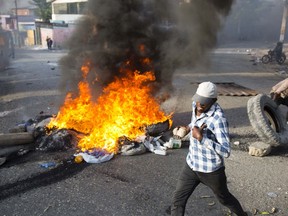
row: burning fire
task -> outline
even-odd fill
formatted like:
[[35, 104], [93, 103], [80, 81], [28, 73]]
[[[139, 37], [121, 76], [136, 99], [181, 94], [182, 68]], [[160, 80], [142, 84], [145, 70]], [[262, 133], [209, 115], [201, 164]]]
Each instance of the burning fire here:
[[[171, 125], [171, 115], [166, 115], [161, 109], [156, 99], [151, 96], [151, 87], [148, 85], [155, 80], [154, 72], [150, 71], [142, 73], [138, 71], [133, 71], [128, 69], [132, 63], [128, 61], [121, 70], [122, 77], [118, 77], [103, 90], [102, 94], [94, 103], [92, 99], [91, 90], [87, 78], [91, 67], [89, 62], [84, 64], [81, 68], [83, 79], [78, 85], [79, 93], [78, 97], [74, 98], [71, 93], [67, 94], [64, 104], [61, 108], [56, 118], [49, 123], [48, 128], [60, 128], [73, 129], [87, 135], [79, 140], [78, 146], [82, 151], [94, 149], [101, 149], [111, 153], [117, 153], [119, 149], [118, 139], [123, 136], [133, 139], [145, 133], [144, 128], [145, 126], [169, 120]], [[148, 58], [141, 59], [142, 64], [152, 64]]]

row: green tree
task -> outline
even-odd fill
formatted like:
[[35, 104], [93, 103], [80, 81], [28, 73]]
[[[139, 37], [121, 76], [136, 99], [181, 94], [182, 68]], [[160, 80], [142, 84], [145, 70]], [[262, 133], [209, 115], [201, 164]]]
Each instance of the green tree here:
[[33, 0], [29, 3], [36, 6], [37, 7], [35, 13], [41, 19], [45, 22], [49, 22], [49, 21], [52, 17], [52, 2], [56, 0], [46, 1], [48, 0]]

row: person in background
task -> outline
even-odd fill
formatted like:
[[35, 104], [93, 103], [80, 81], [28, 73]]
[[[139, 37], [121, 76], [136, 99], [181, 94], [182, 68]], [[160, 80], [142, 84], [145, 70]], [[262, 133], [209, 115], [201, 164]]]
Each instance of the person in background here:
[[224, 159], [230, 156], [230, 141], [228, 127], [228, 123], [225, 117], [222, 109], [217, 102], [217, 88], [215, 84], [211, 82], [204, 82], [199, 84], [196, 93], [193, 97], [192, 108], [192, 117], [191, 122], [187, 127], [187, 134], [190, 130], [191, 132], [189, 151], [186, 158], [186, 162], [183, 168], [177, 183], [176, 189], [173, 195], [172, 204], [170, 210], [172, 216], [183, 216], [185, 213], [186, 204], [189, 198], [197, 186], [202, 183], [209, 187], [213, 191], [220, 203], [227, 207], [234, 213], [239, 216], [247, 216], [238, 200], [228, 191], [227, 182], [225, 171]]
[[52, 48], [53, 40], [48, 36], [47, 35], [46, 40], [48, 49], [51, 50]]
[[279, 42], [277, 42], [276, 46], [273, 51], [274, 51], [277, 59], [280, 59], [282, 54], [283, 48], [283, 44], [280, 40]]

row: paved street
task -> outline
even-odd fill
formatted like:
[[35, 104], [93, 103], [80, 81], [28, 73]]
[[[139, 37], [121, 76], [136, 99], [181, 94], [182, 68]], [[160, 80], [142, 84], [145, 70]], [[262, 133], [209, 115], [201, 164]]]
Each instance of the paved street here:
[[[11, 159], [0, 167], [0, 215], [7, 216], [17, 215], [21, 216], [44, 215], [73, 215], [162, 216], [170, 203], [173, 191], [188, 150], [188, 146], [186, 142], [181, 149], [169, 150], [167, 156], [162, 156], [151, 153], [134, 156], [122, 156], [118, 155], [110, 161], [100, 164], [75, 163], [71, 162], [73, 151], [52, 153], [31, 152], [21, 157]], [[255, 207], [260, 211], [270, 211], [274, 206], [277, 210], [274, 215], [288, 216], [288, 177], [287, 172], [288, 152], [287, 148], [274, 149], [271, 155], [262, 158], [249, 156], [246, 148], [251, 142], [259, 140], [251, 127], [247, 114], [247, 102], [250, 97], [220, 96], [218, 101], [224, 109], [230, 124], [232, 143], [239, 140], [240, 146], [233, 146], [232, 154], [226, 161], [226, 172], [228, 179], [228, 186], [231, 191], [239, 200], [247, 211], [252, 212]], [[58, 90], [62, 75], [57, 61], [66, 53], [60, 50], [24, 49], [16, 50], [16, 58], [8, 69], [0, 73], [0, 133], [8, 133], [10, 128], [20, 123], [34, 117], [41, 112], [48, 114], [57, 114], [65, 95]], [[207, 57], [207, 62], [203, 66], [192, 69], [179, 69], [174, 75], [173, 83], [175, 90], [169, 99], [162, 106], [167, 112], [174, 111], [174, 126], [189, 124], [191, 112], [191, 98], [197, 87], [195, 83], [210, 80], [214, 82], [233, 82], [259, 92], [268, 94], [272, 86], [287, 76], [276, 72], [286, 68], [287, 61], [283, 66], [274, 65], [252, 64], [251, 57], [246, 50], [250, 48], [256, 56], [261, 54], [267, 47], [253, 47], [251, 44], [247, 47], [237, 44], [232, 47], [218, 48]], [[227, 209], [218, 203], [213, 194], [207, 187], [200, 185], [193, 194], [187, 205], [186, 215], [221, 216], [227, 214]], [[40, 163], [51, 161], [58, 163], [56, 167], [51, 169], [41, 168]]]
[[1, 122], [0, 124], [1, 132], [8, 132], [8, 129], [22, 122], [22, 120], [26, 121], [30, 118], [34, 117], [41, 112], [48, 113], [57, 113], [59, 105], [59, 93], [58, 89], [61, 76], [57, 63], [59, 59], [64, 53], [63, 51], [49, 51], [45, 49], [23, 49], [25, 48], [16, 50], [15, 60], [11, 60], [11, 66], [6, 70], [1, 72], [1, 88], [0, 98], [1, 103], [0, 112]]

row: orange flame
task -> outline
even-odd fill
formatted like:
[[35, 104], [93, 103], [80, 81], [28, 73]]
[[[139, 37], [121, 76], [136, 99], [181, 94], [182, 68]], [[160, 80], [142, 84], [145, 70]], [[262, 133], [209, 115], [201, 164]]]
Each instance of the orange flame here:
[[[136, 71], [123, 70], [120, 72], [125, 73], [125, 77], [117, 78], [103, 90], [103, 94], [98, 98], [96, 102], [92, 102], [90, 88], [86, 79], [91, 64], [87, 63], [81, 67], [84, 80], [78, 84], [79, 92], [79, 96], [73, 99], [71, 93], [67, 94], [64, 105], [61, 108], [56, 118], [49, 123], [48, 128], [60, 128], [73, 129], [88, 135], [79, 140], [78, 147], [83, 151], [96, 148], [102, 149], [110, 153], [117, 153], [119, 148], [118, 139], [123, 136], [133, 139], [145, 133], [143, 126], [165, 121], [168, 119], [171, 126], [171, 115], [167, 115], [161, 110], [160, 106], [157, 102], [151, 95], [151, 91], [147, 84], [156, 80], [153, 72], [140, 73]], [[151, 61], [144, 58], [143, 63], [147, 64]], [[125, 63], [129, 65], [130, 62]]]

